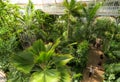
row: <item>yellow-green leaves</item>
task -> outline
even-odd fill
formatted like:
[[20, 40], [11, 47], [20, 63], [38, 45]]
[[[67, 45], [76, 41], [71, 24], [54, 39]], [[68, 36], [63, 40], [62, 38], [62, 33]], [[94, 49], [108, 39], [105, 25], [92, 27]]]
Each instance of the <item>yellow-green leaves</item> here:
[[68, 54], [64, 54], [66, 55], [59, 55], [55, 56], [55, 59], [54, 60], [57, 65], [60, 66], [66, 65], [73, 57], [70, 55]]
[[[61, 79], [63, 80], [62, 82], [70, 82], [71, 79], [69, 73], [68, 75], [68, 71], [65, 69], [65, 65], [73, 58], [71, 55], [67, 54], [63, 55], [64, 54], [59, 54], [59, 56], [56, 52], [55, 54], [55, 49], [58, 45], [60, 43], [60, 39], [57, 39], [55, 43], [55, 44], [51, 45], [53, 44], [45, 45], [42, 40], [37, 40], [39, 41], [34, 42], [33, 46], [30, 47], [24, 51], [17, 54], [12, 58], [13, 64], [17, 69], [25, 73], [29, 73], [34, 70], [35, 70], [33, 74], [31, 74], [30, 82], [61, 82]], [[37, 64], [37, 70], [34, 69]], [[63, 74], [64, 76], [64, 78], [60, 75]]]
[[34, 43], [32, 47], [32, 50], [30, 51], [32, 51], [34, 55], [40, 55], [38, 54], [42, 51], [46, 51], [46, 50], [45, 46], [42, 40], [39, 40], [35, 42]]
[[49, 70], [46, 70], [42, 72], [38, 72], [34, 73], [31, 77], [30, 82], [59, 82], [60, 78], [60, 74], [57, 70], [53, 69]]
[[19, 70], [25, 73], [29, 73], [33, 67], [34, 65], [34, 59], [32, 53], [24, 51], [25, 52], [21, 52], [13, 56], [12, 61], [13, 65]]

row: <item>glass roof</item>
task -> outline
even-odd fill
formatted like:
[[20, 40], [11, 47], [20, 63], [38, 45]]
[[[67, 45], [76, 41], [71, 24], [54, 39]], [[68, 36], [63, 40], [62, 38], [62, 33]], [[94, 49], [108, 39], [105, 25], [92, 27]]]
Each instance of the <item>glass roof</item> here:
[[[59, 4], [59, 3], [63, 3], [64, 0], [31, 0], [33, 3], [35, 7], [35, 9], [41, 9], [45, 12], [51, 14], [64, 14], [64, 7], [60, 5]], [[11, 3], [19, 5], [23, 7], [25, 7], [29, 0], [9, 0]], [[84, 2], [95, 1], [93, 0], [75, 0], [78, 1], [86, 1]], [[67, 0], [69, 1], [71, 0]]]
[[[30, 0], [35, 4], [43, 4], [52, 3], [59, 2], [57, 3], [64, 1], [62, 0]], [[10, 0], [11, 3], [28, 3], [28, 0]]]
[[[59, 5], [59, 3], [61, 3], [65, 0], [31, 0], [35, 6], [35, 9], [40, 9], [47, 13], [52, 14], [64, 14], [64, 7]], [[99, 9], [98, 15], [111, 15], [109, 14], [114, 15], [119, 15], [118, 10], [120, 10], [120, 0], [106, 0], [104, 4], [104, 6]], [[26, 4], [27, 4], [29, 0], [10, 0], [11, 3], [17, 4], [21, 6], [26, 6]], [[78, 1], [88, 2], [88, 3], [92, 1], [93, 2], [104, 1], [102, 0], [75, 0]], [[71, 0], [67, 0], [69, 1]]]
[[[35, 4], [46, 4], [59, 3], [63, 2], [65, 0], [30, 0]], [[11, 3], [24, 3], [22, 4], [28, 3], [28, 0], [10, 0]], [[96, 1], [94, 0], [75, 0], [78, 1]], [[69, 1], [71, 0], [67, 0]]]

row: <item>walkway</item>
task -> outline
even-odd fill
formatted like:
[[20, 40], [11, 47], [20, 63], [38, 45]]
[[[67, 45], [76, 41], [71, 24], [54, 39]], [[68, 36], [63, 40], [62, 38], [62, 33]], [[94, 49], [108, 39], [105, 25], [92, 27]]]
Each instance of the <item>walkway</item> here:
[[0, 82], [6, 82], [7, 81], [5, 73], [1, 70], [0, 71]]
[[[89, 53], [90, 53], [88, 57], [88, 61], [87, 66], [88, 67], [91, 65], [94, 67], [95, 71], [94, 75], [90, 78], [88, 77], [89, 73], [89, 69], [86, 68], [84, 71], [83, 78], [84, 79], [80, 82], [103, 82], [103, 76], [104, 72], [103, 65], [99, 68], [101, 69], [98, 69], [98, 63], [100, 60], [100, 55], [103, 54], [102, 51], [94, 48], [92, 48]], [[105, 57], [103, 60], [103, 64], [105, 61]]]

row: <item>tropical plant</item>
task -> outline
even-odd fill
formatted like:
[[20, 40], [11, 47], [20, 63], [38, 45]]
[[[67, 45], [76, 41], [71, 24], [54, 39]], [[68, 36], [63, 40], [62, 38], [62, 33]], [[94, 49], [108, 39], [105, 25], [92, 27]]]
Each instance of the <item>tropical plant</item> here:
[[[87, 57], [88, 55], [87, 54], [89, 49], [89, 45], [88, 41], [85, 40], [83, 41], [79, 44], [78, 44], [76, 52], [76, 54], [74, 54], [74, 58], [72, 62], [73, 62], [75, 66], [72, 68], [76, 70], [76, 72], [83, 72], [83, 70], [86, 66], [87, 61]], [[79, 70], [76, 68], [80, 67], [82, 69], [80, 70], [79, 68]]]
[[93, 2], [91, 5], [87, 7], [83, 7], [83, 9], [86, 19], [87, 23], [87, 27], [91, 26], [89, 25], [92, 24], [93, 20], [94, 21], [96, 14], [98, 10], [101, 6], [103, 4], [99, 3], [98, 3], [93, 6]]
[[110, 17], [100, 17], [96, 18], [96, 19], [94, 23], [93, 31], [92, 36], [94, 35], [94, 37], [99, 38], [101, 38], [103, 43], [103, 45], [102, 50], [106, 53], [108, 50], [109, 52], [110, 45], [115, 36], [116, 32], [117, 34], [117, 29], [116, 20], [114, 18]]
[[[120, 76], [120, 72], [119, 74], [120, 68], [119, 69], [120, 65], [119, 67], [120, 63], [120, 60], [119, 62], [120, 58], [120, 51], [119, 46], [120, 48], [120, 43], [119, 43], [117, 38], [115, 37], [117, 36], [113, 36], [113, 39], [111, 40], [111, 44], [108, 45], [110, 46], [109, 49], [106, 54], [107, 58], [108, 58], [106, 63], [105, 66], [105, 82], [119, 82], [120, 81], [120, 77], [119, 79]], [[116, 30], [114, 34], [115, 35], [119, 33], [119, 29], [118, 31], [116, 27]]]
[[71, 39], [72, 35], [72, 31], [74, 26], [71, 24], [74, 23], [78, 20], [74, 17], [79, 16], [82, 14], [82, 8], [80, 3], [76, 2], [76, 0], [72, 0], [68, 1], [69, 0], [64, 0], [63, 5], [65, 6], [66, 10], [66, 17], [67, 21], [66, 19], [67, 23], [67, 35], [68, 39]]
[[24, 73], [17, 70], [13, 67], [10, 67], [9, 70], [10, 71], [6, 73], [7, 77], [6, 75], [7, 79], [7, 82], [29, 82], [29, 80], [30, 74], [24, 74]]
[[51, 19], [52, 20], [48, 14], [46, 14], [40, 10], [36, 10], [35, 11], [34, 6], [31, 0], [29, 0], [29, 1], [26, 7], [24, 14], [21, 15], [18, 19], [20, 23], [19, 26], [21, 30], [20, 29], [18, 34], [19, 40], [23, 48], [24, 49], [32, 45], [33, 42], [38, 39], [41, 39], [45, 41], [49, 38], [48, 34], [49, 36], [49, 30], [50, 32], [49, 28], [50, 24], [49, 26], [50, 23], [48, 22], [52, 22], [48, 19]]
[[0, 54], [0, 63], [1, 61], [0, 66], [0, 70], [1, 68], [4, 72], [9, 71], [10, 62], [9, 59], [12, 53], [14, 53], [14, 51], [18, 49], [17, 46], [18, 48], [18, 43], [17, 41], [18, 37], [17, 39], [16, 34], [17, 31], [16, 31], [18, 28], [17, 24], [18, 24], [17, 18], [20, 14], [19, 11], [19, 7], [15, 5], [14, 5], [2, 0], [0, 0], [0, 51], [1, 49]]
[[75, 80], [80, 81], [82, 78], [82, 74], [84, 69], [85, 69], [87, 62], [87, 58], [89, 49], [89, 45], [88, 41], [85, 40], [79, 43], [75, 42], [67, 45], [67, 47], [62, 48], [61, 52], [64, 53], [68, 53], [72, 54], [74, 58], [67, 64], [71, 67], [71, 70], [73, 74], [73, 81], [77, 81]]
[[[49, 15], [41, 11], [41, 10], [39, 10], [39, 9], [35, 10], [35, 14], [34, 14], [34, 20], [36, 20], [35, 22], [36, 22], [36, 27], [34, 28], [34, 32], [35, 32], [36, 36], [38, 39], [43, 39], [43, 40], [46, 40], [47, 37], [46, 28], [47, 25], [45, 23], [47, 23], [46, 18], [49, 17]], [[37, 27], [37, 28], [36, 28]]]
[[66, 65], [73, 57], [70, 55], [66, 55], [55, 53], [55, 49], [57, 45], [58, 45], [60, 41], [58, 39], [56, 42], [52, 47], [52, 44], [50, 43], [47, 45], [44, 44], [42, 40], [39, 40], [37, 41], [30, 47], [22, 52], [18, 53], [12, 57], [12, 64], [19, 70], [27, 74], [31, 73], [30, 82], [60, 82], [58, 81], [63, 82], [70, 82], [70, 76], [67, 69], [66, 70]]
[[85, 30], [85, 37], [89, 40], [91, 37], [91, 33], [93, 32], [93, 28], [92, 25], [94, 21], [98, 10], [101, 6], [103, 4], [99, 3], [98, 3], [93, 6], [93, 2], [91, 5], [92, 6], [82, 7], [82, 8], [84, 12], [84, 17], [86, 18], [85, 27], [84, 26]]
[[105, 66], [105, 82], [119, 82], [120, 78], [119, 79], [120, 76], [120, 72], [119, 74], [120, 68], [119, 69], [120, 65], [119, 67], [120, 63], [120, 60], [119, 62], [120, 58], [120, 48], [119, 50], [120, 44], [118, 42], [114, 41], [112, 41], [112, 44], [110, 46], [109, 53], [108, 51], [106, 55], [107, 57], [108, 58], [106, 63]]
[[10, 39], [6, 41], [0, 38], [0, 51], [1, 49], [0, 54], [0, 69], [2, 69], [5, 73], [8, 69], [9, 71], [10, 62], [9, 64], [10, 60], [9, 59], [12, 53], [14, 53], [14, 52], [17, 48], [18, 42], [17, 44], [16, 37], [12, 36], [14, 37], [10, 37]]
[[114, 63], [106, 66], [105, 80], [104, 82], [119, 82], [120, 80], [120, 72], [119, 74], [120, 68], [120, 63]]

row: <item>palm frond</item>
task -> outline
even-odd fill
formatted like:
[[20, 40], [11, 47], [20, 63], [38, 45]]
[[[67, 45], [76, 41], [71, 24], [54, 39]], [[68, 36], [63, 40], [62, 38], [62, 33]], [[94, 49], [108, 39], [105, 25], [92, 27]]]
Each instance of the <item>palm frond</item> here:
[[60, 76], [60, 74], [56, 69], [52, 69], [50, 70], [46, 70], [42, 72], [36, 72], [33, 74], [32, 75], [30, 81], [31, 82], [59, 82], [60, 78], [59, 74]]
[[64, 0], [63, 4], [68, 10], [69, 8], [69, 4], [68, 0]]
[[37, 40], [37, 42], [36, 40], [31, 48], [31, 52], [35, 55], [40, 55], [38, 54], [42, 51], [46, 51], [45, 45], [44, 44], [42, 40]]
[[71, 0], [69, 4], [70, 8], [71, 9], [75, 8], [76, 4], [76, 0]]
[[90, 11], [90, 19], [93, 18], [96, 14], [98, 10], [101, 6], [101, 3], [97, 3]]
[[76, 0], [72, 0], [68, 1], [69, 0], [64, 0], [63, 4], [68, 11], [71, 12], [79, 7], [76, 6], [78, 6]]
[[21, 52], [17, 54], [12, 57], [12, 64], [19, 70], [25, 73], [29, 73], [33, 67], [34, 65], [34, 59], [33, 55], [29, 52], [23, 51], [25, 52]]
[[87, 17], [87, 21], [89, 24], [91, 20], [92, 21], [94, 17], [95, 17], [98, 10], [101, 6], [102, 4], [101, 3], [97, 3], [96, 5], [91, 8], [87, 7], [89, 8], [83, 6], [83, 10], [85, 14], [86, 19]]

